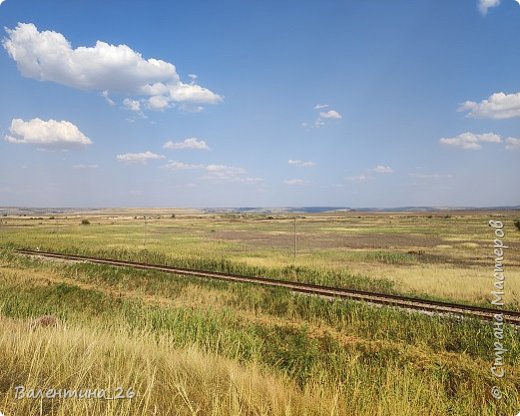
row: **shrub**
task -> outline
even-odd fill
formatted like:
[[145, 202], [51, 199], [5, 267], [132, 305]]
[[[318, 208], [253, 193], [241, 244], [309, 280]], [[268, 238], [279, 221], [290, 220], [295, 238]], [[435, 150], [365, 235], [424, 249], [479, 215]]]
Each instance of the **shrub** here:
[[84, 219], [81, 221], [81, 225], [90, 225], [90, 221], [88, 219]]
[[514, 224], [518, 231], [520, 231], [520, 220], [516, 220], [515, 219]]

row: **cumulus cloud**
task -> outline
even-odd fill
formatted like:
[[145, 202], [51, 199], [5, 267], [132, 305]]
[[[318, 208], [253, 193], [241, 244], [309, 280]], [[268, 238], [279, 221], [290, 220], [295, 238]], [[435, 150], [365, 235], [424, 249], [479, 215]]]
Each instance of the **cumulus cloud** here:
[[170, 105], [170, 100], [165, 96], [157, 95], [149, 98], [147, 102], [147, 107], [150, 109], [157, 111], [161, 111], [169, 107]]
[[141, 110], [140, 102], [139, 101], [127, 98], [126, 97], [123, 101], [123, 104], [125, 108], [131, 111], [138, 112], [142, 111]]
[[324, 126], [328, 120], [342, 120], [342, 115], [338, 111], [331, 109], [327, 111], [319, 111], [331, 107], [327, 104], [316, 104], [313, 109], [319, 112], [319, 114], [315, 121], [311, 124], [303, 121], [302, 126], [305, 127], [320, 128]]
[[469, 132], [466, 132], [452, 138], [441, 138], [439, 141], [442, 145], [452, 147], [456, 147], [461, 148], [467, 150], [478, 150], [482, 148], [482, 143], [500, 143], [501, 139], [499, 135], [493, 133], [489, 133], [477, 134]]
[[506, 145], [506, 149], [511, 150], [513, 150], [520, 149], [520, 139], [518, 138], [508, 137], [505, 141]]
[[196, 84], [185, 84], [181, 82], [176, 84], [169, 87], [169, 92], [171, 100], [177, 102], [186, 102], [206, 104], [208, 103], [212, 104], [217, 103], [221, 101], [221, 97], [217, 95], [208, 89]]
[[64, 120], [58, 121], [51, 119], [47, 121], [36, 118], [29, 121], [25, 121], [21, 119], [13, 119], [9, 130], [10, 134], [5, 137], [6, 141], [17, 144], [27, 144], [34, 145], [40, 148], [52, 148], [65, 149], [81, 147], [92, 144], [92, 141], [80, 131], [78, 127], [72, 123]]
[[312, 161], [308, 161], [296, 160], [289, 159], [288, 162], [289, 165], [291, 165], [299, 167], [305, 167], [305, 168], [309, 167], [313, 167], [317, 164], [316, 163]]
[[175, 150], [180, 149], [208, 150], [210, 149], [204, 140], [200, 140], [194, 137], [185, 139], [181, 142], [175, 142], [169, 141], [164, 144], [162, 148]]
[[284, 183], [285, 184], [291, 186], [299, 186], [304, 185], [308, 182], [302, 179], [287, 179], [283, 181]]
[[494, 94], [478, 103], [473, 101], [466, 101], [459, 107], [458, 111], [468, 111], [468, 116], [475, 118], [505, 119], [517, 117], [520, 117], [520, 93], [508, 94], [501, 92]]
[[140, 153], [129, 153], [117, 155], [117, 160], [127, 163], [131, 163], [146, 164], [149, 160], [153, 160], [164, 159], [166, 156], [161, 155], [148, 151]]
[[395, 171], [389, 166], [379, 165], [374, 168], [370, 170], [371, 172], [385, 174], [393, 173]]
[[326, 112], [320, 112], [320, 117], [323, 119], [342, 119], [342, 115], [338, 112], [334, 110], [330, 110]]
[[1, 5], [7, 0], [0, 0], [0, 5]]
[[496, 7], [500, 5], [500, 0], [478, 0], [478, 8], [480, 12], [482, 15], [486, 15], [488, 11], [489, 8]]
[[49, 81], [79, 89], [111, 92], [115, 91], [128, 96], [139, 97], [147, 103], [147, 109], [160, 110], [176, 103], [214, 104], [221, 101], [222, 97], [208, 89], [194, 83], [187, 84], [182, 82], [173, 64], [157, 59], [146, 59], [126, 45], [113, 45], [99, 40], [93, 47], [81, 46], [73, 49], [68, 40], [60, 33], [52, 31], [39, 31], [33, 23], [19, 23], [14, 29], [6, 28], [7, 36], [2, 43], [12, 59], [16, 62], [19, 71], [26, 77], [44, 81]]

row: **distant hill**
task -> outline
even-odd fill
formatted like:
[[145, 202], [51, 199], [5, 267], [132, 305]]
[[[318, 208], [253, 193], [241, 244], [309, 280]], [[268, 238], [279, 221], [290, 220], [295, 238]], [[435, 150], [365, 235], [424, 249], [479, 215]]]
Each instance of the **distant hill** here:
[[[305, 213], [348, 212], [428, 212], [451, 211], [489, 211], [498, 210], [502, 211], [515, 210], [520, 210], [520, 205], [515, 206], [475, 207], [438, 207], [410, 206], [387, 208], [365, 207], [357, 208], [334, 206], [285, 207], [220, 207], [197, 209], [198, 212], [213, 213], [251, 213], [262, 214]], [[17, 207], [0, 207], [0, 216], [6, 215], [25, 216], [33, 216], [55, 214], [65, 214], [89, 212], [99, 212], [106, 211], [108, 208], [61, 208]], [[153, 208], [117, 208], [121, 211], [130, 210], [141, 210], [145, 211]], [[174, 206], [170, 209], [177, 209]]]
[[437, 207], [411, 206], [388, 208], [365, 207], [361, 208], [316, 206], [310, 207], [276, 207], [272, 208], [260, 207], [240, 207], [218, 208], [207, 208], [202, 211], [212, 213], [220, 213], [224, 212], [235, 213], [262, 213], [266, 214], [277, 213], [313, 213], [336, 212], [343, 212], [347, 211], [352, 212], [425, 212], [467, 210], [479, 211], [500, 210], [520, 210], [520, 205], [516, 206], [479, 207]]

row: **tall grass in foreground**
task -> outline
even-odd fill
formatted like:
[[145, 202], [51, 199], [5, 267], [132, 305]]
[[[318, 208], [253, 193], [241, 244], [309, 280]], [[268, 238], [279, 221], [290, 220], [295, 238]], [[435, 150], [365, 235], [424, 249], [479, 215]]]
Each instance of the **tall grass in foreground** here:
[[[334, 409], [335, 398], [318, 390], [307, 393], [301, 391], [286, 378], [267, 373], [255, 365], [241, 366], [236, 362], [214, 355], [202, 353], [195, 348], [176, 350], [169, 348], [167, 339], [154, 337], [147, 330], [130, 335], [122, 331], [95, 330], [78, 327], [40, 328], [31, 331], [27, 322], [3, 319], [0, 338], [0, 407], [8, 415], [115, 415], [280, 415], [285, 414], [308, 415]], [[28, 389], [62, 389], [79, 390], [103, 388], [108, 390], [107, 396], [114, 396], [118, 386], [135, 391], [136, 395], [131, 399], [108, 400], [71, 398], [65, 399], [14, 399], [15, 386], [23, 385]]]
[[[2, 319], [3, 330], [0, 334], [0, 407], [8, 415], [108, 415], [112, 416], [149, 415], [220, 415], [224, 416], [245, 415], [302, 415], [348, 415], [413, 416], [425, 414], [433, 416], [458, 415], [493, 415], [502, 414], [493, 404], [487, 405], [485, 400], [465, 402], [463, 406], [452, 407], [447, 404], [450, 393], [441, 388], [437, 377], [421, 377], [410, 367], [398, 367], [376, 368], [354, 364], [347, 369], [349, 375], [343, 384], [333, 386], [314, 380], [301, 389], [286, 376], [274, 373], [254, 363], [242, 365], [214, 354], [203, 353], [196, 348], [171, 349], [168, 337], [157, 337], [145, 330], [131, 333], [102, 327], [95, 329], [78, 326], [30, 329], [27, 322]], [[98, 399], [14, 399], [14, 388], [22, 384], [28, 389], [82, 389], [106, 388], [112, 393], [116, 387], [132, 388], [136, 395], [131, 399], [108, 400]], [[470, 389], [479, 387], [469, 384]]]

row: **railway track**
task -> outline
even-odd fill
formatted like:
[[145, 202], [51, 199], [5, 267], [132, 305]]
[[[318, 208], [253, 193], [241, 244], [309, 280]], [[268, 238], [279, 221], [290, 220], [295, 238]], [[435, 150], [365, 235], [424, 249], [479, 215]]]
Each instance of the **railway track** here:
[[158, 265], [120, 260], [99, 258], [79, 255], [73, 255], [33, 250], [24, 250], [20, 249], [15, 252], [20, 254], [74, 261], [88, 262], [89, 263], [158, 271], [180, 275], [235, 282], [255, 284], [264, 286], [285, 288], [294, 292], [331, 298], [340, 298], [368, 302], [379, 305], [385, 305], [419, 311], [442, 314], [471, 317], [486, 320], [493, 320], [495, 314], [501, 313], [507, 322], [520, 326], [520, 312], [452, 303], [392, 294], [387, 294], [361, 290], [331, 287], [312, 284], [261, 277], [253, 277], [217, 272], [180, 268], [171, 266]]

